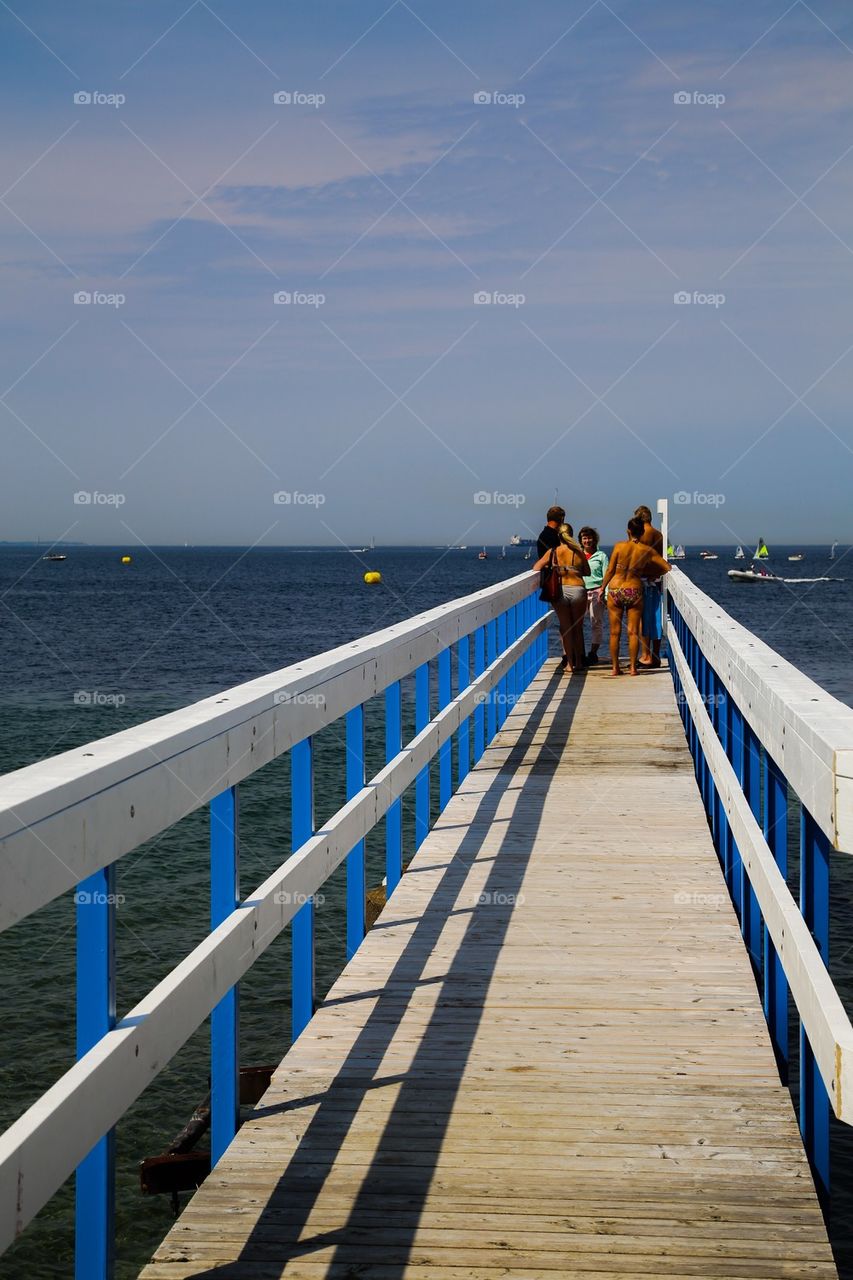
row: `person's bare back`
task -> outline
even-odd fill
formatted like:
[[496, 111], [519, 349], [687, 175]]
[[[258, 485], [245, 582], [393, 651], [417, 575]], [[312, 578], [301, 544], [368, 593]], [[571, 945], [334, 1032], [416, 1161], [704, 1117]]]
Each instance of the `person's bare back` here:
[[628, 586], [641, 585], [643, 579], [667, 572], [669, 567], [654, 547], [634, 540], [617, 543], [614, 547], [610, 559], [608, 574], [608, 583], [617, 586]]

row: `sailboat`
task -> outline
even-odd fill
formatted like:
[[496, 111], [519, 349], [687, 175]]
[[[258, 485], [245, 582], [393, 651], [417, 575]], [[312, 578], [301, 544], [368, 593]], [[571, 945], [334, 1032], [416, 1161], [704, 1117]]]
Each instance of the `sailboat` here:
[[667, 559], [671, 560], [675, 554], [675, 548], [670, 544], [668, 544], [666, 553]]
[[678, 543], [671, 558], [674, 560], [682, 560], [686, 558], [686, 554], [684, 546]]
[[529, 547], [523, 557], [525, 561], [532, 559], [532, 551]]
[[769, 559], [770, 555], [767, 545], [762, 537], [759, 537], [757, 547], [755, 552], [752, 559], [759, 560]]
[[829, 559], [833, 561], [836, 557], [836, 549], [839, 544], [836, 540], [832, 545]]
[[499, 559], [504, 560], [506, 559], [506, 547], [502, 545], [501, 551], [501, 555], [500, 553]]
[[736, 560], [742, 560], [746, 559], [744, 550], [742, 546], [738, 545], [734, 558]]
[[488, 558], [485, 545], [482, 550], [478, 555], [478, 559], [482, 561]]

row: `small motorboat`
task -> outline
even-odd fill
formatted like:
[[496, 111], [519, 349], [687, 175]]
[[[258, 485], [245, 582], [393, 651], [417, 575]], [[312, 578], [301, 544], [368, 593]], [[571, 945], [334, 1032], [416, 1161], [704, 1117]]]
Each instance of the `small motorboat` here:
[[765, 570], [761, 569], [732, 569], [728, 570], [728, 578], [734, 582], [769, 582], [780, 581], [776, 577]]
[[717, 560], [718, 556], [717, 554], [707, 550], [705, 550], [700, 552], [700, 559], [707, 561]]
[[482, 550], [478, 555], [478, 560], [484, 561], [488, 558], [485, 545]]
[[42, 557], [43, 561], [56, 562], [62, 562], [67, 560], [67, 555], [60, 553], [49, 553]]
[[789, 562], [799, 562], [805, 559], [805, 553], [797, 553], [787, 556]]

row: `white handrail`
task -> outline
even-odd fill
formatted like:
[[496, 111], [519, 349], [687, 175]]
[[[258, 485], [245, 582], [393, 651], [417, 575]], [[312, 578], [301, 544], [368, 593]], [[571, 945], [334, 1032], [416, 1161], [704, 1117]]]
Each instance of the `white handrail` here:
[[667, 577], [669, 593], [703, 653], [738, 706], [745, 719], [835, 849], [853, 853], [853, 710], [832, 696], [730, 616], [675, 567]]
[[304, 739], [438, 655], [440, 651], [530, 595], [538, 579], [529, 569], [512, 579], [445, 604], [350, 643], [233, 688], [166, 715], [19, 770], [0, 779], [0, 932], [172, 825]]
[[89, 1150], [120, 1118], [205, 1019], [214, 1007], [288, 924], [298, 910], [405, 791], [431, 759], [550, 622], [550, 615], [538, 619], [410, 742], [370, 782], [275, 871], [22, 1116], [0, 1138], [0, 1250], [8, 1246], [73, 1171]]
[[668, 643], [687, 706], [697, 732], [699, 742], [764, 921], [779, 958], [836, 1116], [846, 1123], [853, 1123], [853, 1028], [815, 942], [777, 864], [710, 719], [704, 700], [696, 685], [674, 630], [671, 626]]

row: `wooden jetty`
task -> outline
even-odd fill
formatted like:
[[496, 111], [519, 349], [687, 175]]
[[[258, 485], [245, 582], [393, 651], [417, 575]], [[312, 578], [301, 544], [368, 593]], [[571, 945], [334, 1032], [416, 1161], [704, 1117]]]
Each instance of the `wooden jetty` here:
[[142, 1280], [353, 1277], [493, 1279], [554, 1277], [828, 1277], [837, 1275], [789, 1093], [781, 1082], [756, 982], [705, 815], [670, 678], [666, 670], [613, 681], [602, 668], [569, 680], [547, 661], [441, 815], [370, 933], [275, 1073], [269, 1090], [147, 1266]]

